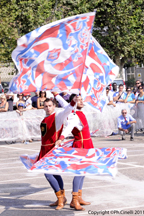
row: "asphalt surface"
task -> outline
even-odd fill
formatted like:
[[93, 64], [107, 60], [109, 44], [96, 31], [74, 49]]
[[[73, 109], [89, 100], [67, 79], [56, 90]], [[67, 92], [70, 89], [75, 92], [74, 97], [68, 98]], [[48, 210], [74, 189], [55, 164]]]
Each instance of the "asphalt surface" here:
[[96, 148], [103, 147], [125, 147], [128, 151], [128, 159], [118, 161], [118, 172], [115, 178], [107, 177], [86, 177], [84, 181], [83, 190], [83, 196], [84, 200], [91, 202], [91, 205], [85, 207], [85, 212], [77, 211], [70, 209], [69, 204], [71, 200], [72, 183], [73, 177], [64, 176], [63, 178], [68, 202], [62, 210], [56, 211], [54, 207], [49, 207], [49, 204], [56, 200], [55, 194], [46, 180], [43, 174], [38, 174], [29, 173], [22, 164], [18, 157], [22, 154], [31, 154], [39, 152], [40, 146], [40, 141], [27, 144], [19, 143], [12, 144], [0, 143], [0, 216], [47, 216], [52, 215], [56, 216], [77, 215], [138, 215], [144, 215], [144, 134], [139, 132], [135, 137], [135, 141], [130, 141], [130, 136], [126, 135], [126, 140], [122, 141], [120, 136], [100, 137], [93, 138], [93, 143]]

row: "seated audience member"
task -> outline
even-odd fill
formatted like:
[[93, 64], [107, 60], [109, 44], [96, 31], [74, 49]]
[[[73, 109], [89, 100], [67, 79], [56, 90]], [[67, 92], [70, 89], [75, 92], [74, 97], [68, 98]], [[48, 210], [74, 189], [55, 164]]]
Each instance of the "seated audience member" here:
[[0, 112], [7, 112], [9, 107], [7, 100], [6, 102], [6, 97], [3, 93], [0, 97]]
[[124, 96], [124, 103], [135, 103], [135, 97], [134, 93], [131, 92], [131, 88], [129, 87], [127, 87], [126, 90], [126, 92]]
[[144, 93], [143, 88], [144, 87], [140, 86], [138, 88], [139, 93], [136, 101], [136, 105], [139, 103], [144, 103]]
[[60, 95], [63, 99], [69, 103], [69, 100], [70, 96], [67, 92], [64, 92], [60, 93]]
[[[70, 95], [67, 93], [65, 92], [63, 92], [59, 94], [63, 99], [69, 103], [69, 101]], [[58, 107], [61, 107], [60, 103], [58, 103]]]
[[18, 104], [21, 103], [25, 104], [25, 102], [23, 98], [23, 94], [21, 93], [19, 94], [17, 94], [18, 99], [19, 99], [16, 104], [17, 109], [18, 108]]
[[23, 111], [25, 111], [24, 106], [24, 104], [23, 103], [19, 103], [18, 106], [17, 110], [16, 111], [21, 117], [23, 115]]
[[110, 95], [109, 87], [106, 87], [106, 101], [107, 105], [113, 105], [115, 108], [116, 104], [113, 103], [113, 98], [111, 94]]
[[122, 139], [123, 140], [125, 140], [125, 134], [131, 132], [131, 135], [130, 140], [132, 141], [134, 140], [134, 136], [135, 126], [136, 120], [129, 114], [127, 114], [127, 110], [125, 109], [124, 109], [121, 111], [122, 115], [118, 117], [118, 128], [120, 135], [121, 133]]
[[36, 91], [35, 94], [36, 95], [31, 98], [32, 104], [32, 108], [37, 109], [37, 100], [39, 96], [39, 91]]
[[9, 105], [8, 111], [13, 111], [13, 107], [14, 95], [13, 93], [7, 93], [6, 95], [7, 101]]
[[25, 95], [26, 101], [25, 102], [25, 106], [26, 110], [31, 110], [32, 108], [31, 94], [30, 93], [26, 93]]
[[114, 92], [113, 99], [113, 101], [117, 102], [115, 103], [121, 102], [125, 102], [123, 101], [125, 93], [123, 90], [124, 88], [123, 84], [120, 84], [119, 87], [119, 92], [118, 90], [115, 94]]
[[117, 91], [117, 83], [112, 83], [112, 90], [110, 92], [113, 98], [114, 93], [118, 92]]
[[46, 92], [44, 91], [40, 91], [39, 96], [37, 100], [37, 108], [39, 109], [43, 109], [44, 105], [44, 102], [46, 98]]

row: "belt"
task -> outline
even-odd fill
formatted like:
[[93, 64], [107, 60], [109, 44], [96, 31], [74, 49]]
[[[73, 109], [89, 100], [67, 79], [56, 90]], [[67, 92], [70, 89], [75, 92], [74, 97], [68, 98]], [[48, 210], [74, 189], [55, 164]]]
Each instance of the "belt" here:
[[54, 145], [55, 145], [55, 143], [51, 143], [51, 144], [40, 145], [43, 146]]
[[92, 138], [88, 138], [86, 139], [75, 140], [77, 139], [73, 140], [75, 141], [81, 141], [90, 140]]

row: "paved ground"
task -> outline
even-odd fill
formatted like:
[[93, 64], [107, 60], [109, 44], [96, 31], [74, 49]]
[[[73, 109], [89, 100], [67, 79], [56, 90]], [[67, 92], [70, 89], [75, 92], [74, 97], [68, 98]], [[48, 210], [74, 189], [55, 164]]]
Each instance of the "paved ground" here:
[[49, 204], [56, 199], [54, 194], [48, 183], [42, 174], [35, 175], [27, 172], [27, 171], [19, 160], [19, 156], [26, 153], [31, 154], [38, 152], [40, 147], [40, 142], [34, 142], [28, 145], [20, 143], [10, 144], [0, 143], [0, 216], [43, 216], [56, 215], [62, 216], [71, 215], [120, 215], [120, 213], [123, 215], [144, 215], [144, 134], [138, 133], [136, 136], [134, 142], [130, 141], [128, 134], [126, 141], [121, 141], [120, 136], [119, 135], [102, 138], [93, 138], [93, 140], [95, 147], [124, 147], [128, 149], [128, 159], [119, 161], [118, 166], [118, 173], [115, 179], [108, 177], [86, 177], [84, 182], [83, 191], [83, 198], [86, 200], [91, 202], [91, 206], [86, 206], [84, 212], [78, 212], [68, 207], [71, 200], [72, 177], [63, 177], [66, 191], [66, 196], [68, 200], [68, 204], [61, 211], [57, 211], [53, 208], [49, 207]]

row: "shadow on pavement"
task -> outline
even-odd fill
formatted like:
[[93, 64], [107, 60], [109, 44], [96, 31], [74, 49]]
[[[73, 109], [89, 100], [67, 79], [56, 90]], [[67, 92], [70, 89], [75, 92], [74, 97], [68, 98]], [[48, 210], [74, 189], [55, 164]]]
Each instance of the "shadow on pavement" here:
[[[49, 204], [52, 203], [52, 200], [42, 200], [42, 195], [40, 195], [40, 200], [28, 199], [24, 199], [25, 196], [39, 192], [48, 188], [49, 187], [39, 188], [31, 187], [30, 184], [23, 184], [20, 183], [16, 184], [5, 184], [1, 185], [0, 194], [1, 194], [0, 203], [1, 208], [0, 209], [2, 210], [0, 215], [3, 216], [47, 216], [51, 215], [55, 216], [60, 215], [58, 216], [65, 215], [74, 215], [74, 213], [73, 209], [70, 209], [69, 205], [65, 205], [65, 207], [61, 210], [57, 211], [56, 212], [55, 207], [49, 207]], [[47, 198], [49, 198], [49, 195], [47, 195]]]

